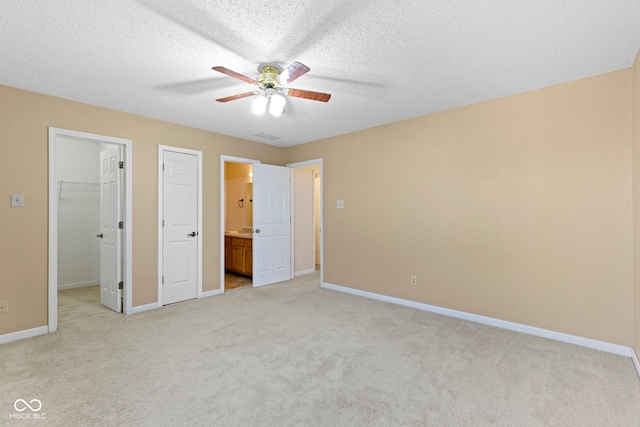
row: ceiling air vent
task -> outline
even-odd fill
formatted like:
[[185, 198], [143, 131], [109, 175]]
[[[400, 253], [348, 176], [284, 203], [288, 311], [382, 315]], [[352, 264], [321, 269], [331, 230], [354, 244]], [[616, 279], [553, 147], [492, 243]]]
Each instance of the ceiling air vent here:
[[267, 139], [273, 141], [280, 139], [281, 137], [271, 135], [263, 133], [259, 133], [254, 135], [254, 136], [261, 138]]

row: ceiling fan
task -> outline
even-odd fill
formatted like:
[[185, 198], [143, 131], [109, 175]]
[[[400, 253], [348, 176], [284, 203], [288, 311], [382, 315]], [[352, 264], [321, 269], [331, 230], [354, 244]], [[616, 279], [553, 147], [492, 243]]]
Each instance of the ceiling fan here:
[[285, 95], [317, 101], [326, 102], [330, 100], [331, 94], [312, 91], [288, 88], [287, 85], [311, 70], [302, 63], [294, 62], [285, 70], [281, 73], [276, 66], [270, 65], [266, 65], [261, 68], [262, 72], [255, 80], [221, 66], [216, 66], [212, 68], [214, 70], [252, 85], [257, 86], [256, 90], [235, 95], [223, 98], [215, 99], [219, 102], [226, 102], [252, 96], [258, 96], [254, 102], [253, 107], [254, 112], [260, 114], [267, 110], [274, 116], [278, 116], [284, 111]]

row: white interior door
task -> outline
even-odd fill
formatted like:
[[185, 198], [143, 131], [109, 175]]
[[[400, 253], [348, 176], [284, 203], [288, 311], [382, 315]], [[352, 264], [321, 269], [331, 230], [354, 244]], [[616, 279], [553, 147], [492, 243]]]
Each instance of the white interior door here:
[[117, 312], [122, 312], [122, 292], [119, 288], [119, 283], [122, 279], [122, 268], [121, 247], [122, 231], [119, 227], [120, 217], [120, 183], [121, 177], [120, 170], [120, 147], [113, 147], [100, 152], [100, 232], [98, 236], [101, 240], [100, 253], [100, 298], [102, 304]]
[[314, 171], [314, 238], [314, 261], [316, 265], [320, 265], [320, 198], [320, 174], [318, 171]]
[[254, 287], [266, 285], [291, 279], [291, 258], [290, 185], [291, 168], [261, 164], [254, 164], [253, 173], [253, 283]]
[[199, 238], [198, 221], [199, 210], [198, 201], [198, 157], [194, 155], [169, 151], [165, 151], [163, 157], [163, 209], [162, 216], [163, 220], [162, 277], [162, 305], [197, 298], [198, 290], [198, 242]]

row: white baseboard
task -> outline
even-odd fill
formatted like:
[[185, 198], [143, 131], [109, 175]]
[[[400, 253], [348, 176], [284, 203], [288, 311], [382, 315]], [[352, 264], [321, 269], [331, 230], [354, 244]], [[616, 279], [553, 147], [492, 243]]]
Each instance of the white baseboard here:
[[637, 355], [636, 351], [633, 348], [632, 351], [632, 358], [637, 371], [639, 378], [640, 376], [640, 362]]
[[[157, 303], [153, 303], [140, 306], [133, 307], [132, 314], [135, 314], [155, 309], [162, 307]], [[203, 292], [198, 298], [203, 298], [217, 295], [223, 293], [218, 289], [210, 291]]]
[[155, 309], [160, 307], [157, 302], [155, 303], [154, 303], [138, 306], [132, 308], [132, 313], [135, 314]]
[[16, 341], [37, 336], [47, 334], [49, 330], [48, 326], [43, 326], [39, 327], [15, 332], [2, 335], [0, 335], [0, 344]]
[[204, 298], [214, 296], [221, 294], [222, 294], [222, 291], [219, 289], [215, 289], [215, 290], [203, 292], [202, 293], [199, 297], [200, 298]]
[[94, 281], [86, 281], [88, 282], [83, 282], [67, 284], [59, 285], [58, 288], [59, 291], [78, 288], [98, 285], [98, 282]]
[[315, 272], [315, 268], [310, 269], [296, 272], [294, 274], [295, 277], [303, 276], [304, 275], [311, 274]]
[[[632, 348], [619, 345], [586, 338], [553, 331], [526, 325], [459, 311], [426, 304], [383, 295], [327, 283], [322, 283], [322, 287], [327, 289], [387, 302], [452, 317], [523, 333], [581, 346], [628, 357], [632, 357], [635, 353]], [[637, 369], [638, 368], [637, 359], [635, 359]]]

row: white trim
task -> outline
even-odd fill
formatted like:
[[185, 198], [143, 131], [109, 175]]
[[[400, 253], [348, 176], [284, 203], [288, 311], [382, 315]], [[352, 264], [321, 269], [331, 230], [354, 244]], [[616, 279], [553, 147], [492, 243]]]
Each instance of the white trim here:
[[313, 273], [315, 272], [315, 267], [312, 269], [311, 269], [295, 272], [295, 277], [297, 277]]
[[48, 131], [48, 143], [49, 149], [48, 168], [49, 166], [48, 187], [49, 192], [48, 199], [48, 326], [49, 332], [53, 332], [57, 330], [58, 317], [57, 310], [57, 301], [58, 285], [57, 281], [58, 271], [57, 227], [58, 221], [58, 208], [57, 185], [53, 185], [57, 182], [57, 129], [50, 127]]
[[562, 333], [488, 317], [483, 316], [416, 302], [355, 289], [327, 283], [322, 283], [323, 288], [378, 300], [447, 316], [461, 319], [496, 327], [563, 342], [615, 354], [630, 357], [634, 351], [629, 347], [619, 345]]
[[59, 291], [73, 289], [92, 286], [97, 286], [99, 283], [96, 281], [86, 281], [88, 282], [84, 282], [72, 283], [63, 285], [59, 285], [58, 288]]
[[133, 161], [131, 140], [71, 130], [48, 127], [48, 145], [49, 149], [48, 160], [49, 173], [48, 192], [48, 331], [53, 332], [57, 330], [58, 324], [57, 294], [58, 290], [57, 275], [58, 262], [57, 249], [58, 238], [57, 233], [57, 212], [58, 208], [57, 185], [57, 137], [63, 137], [100, 143], [106, 143], [118, 145], [124, 147], [124, 198], [125, 208], [124, 219], [123, 276], [125, 291], [123, 295], [123, 314], [130, 314], [132, 310], [132, 291], [133, 285], [132, 276], [132, 230], [133, 226], [132, 215], [132, 165]]
[[296, 277], [295, 270], [295, 210], [295, 168], [289, 168], [289, 184], [290, 182], [289, 195], [290, 193], [289, 202], [290, 210], [289, 214], [290, 230], [289, 228], [290, 236], [290, 240], [289, 244], [290, 252], [290, 265], [289, 280]]
[[222, 292], [220, 289], [216, 289], [214, 290], [203, 292], [201, 298], [205, 298], [214, 296], [222, 294]]
[[48, 325], [35, 328], [14, 332], [2, 335], [0, 335], [0, 344], [4, 344], [9, 342], [16, 341], [37, 336], [47, 334], [49, 331], [50, 333]]
[[140, 313], [151, 310], [156, 309], [162, 307], [157, 303], [153, 303], [149, 304], [133, 307], [132, 312], [134, 314]]
[[[319, 252], [320, 248], [320, 241], [316, 242], [315, 224], [317, 218], [319, 228], [318, 237], [319, 241], [322, 232], [322, 228], [320, 227], [321, 221], [321, 212], [320, 193], [321, 187], [318, 191], [318, 199], [316, 202], [315, 192], [316, 194], [316, 188], [320, 183], [316, 184], [316, 174], [319, 174], [321, 180], [322, 175], [319, 169], [313, 169], [312, 174], [312, 180], [313, 184], [312, 188], [313, 194], [312, 193], [313, 205], [313, 240], [312, 263], [315, 272], [316, 260], [316, 255], [317, 255], [319, 262], [320, 260], [320, 253], [316, 254], [316, 248], [316, 243]], [[315, 217], [318, 212], [318, 218]]]
[[252, 165], [261, 163], [262, 161], [251, 159], [224, 155], [220, 155], [220, 160], [220, 279], [219, 277], [220, 285], [220, 293], [225, 293], [225, 249], [224, 245], [225, 241], [225, 217], [226, 213], [225, 184], [225, 162], [241, 163], [246, 164], [252, 164]]
[[[287, 167], [296, 168], [306, 166], [319, 165], [319, 169], [316, 170], [320, 173], [320, 193], [319, 197], [320, 201], [320, 273], [320, 282], [322, 285], [324, 278], [324, 180], [323, 159], [321, 158], [287, 164]], [[315, 259], [314, 261], [314, 272], [315, 270]], [[292, 252], [294, 248], [292, 245]], [[314, 213], [315, 215], [315, 208]]]
[[124, 184], [125, 188], [124, 237], [125, 243], [123, 248], [124, 266], [123, 274], [124, 278], [123, 313], [126, 315], [133, 313], [133, 248], [132, 244], [133, 240], [133, 168], [132, 141], [128, 140], [124, 147]]
[[163, 256], [162, 252], [163, 246], [163, 229], [162, 225], [163, 199], [163, 170], [162, 168], [165, 151], [187, 154], [196, 156], [198, 164], [198, 231], [198, 261], [197, 298], [201, 298], [202, 292], [202, 243], [204, 235], [202, 226], [203, 218], [203, 152], [201, 151], [165, 145], [158, 145], [158, 223], [158, 271], [157, 275], [158, 291], [158, 307], [162, 307], [162, 288]]
[[631, 351], [632, 355], [631, 356], [635, 366], [637, 372], [639, 377], [640, 377], [640, 362], [638, 359], [638, 357], [636, 352], [633, 348]]

